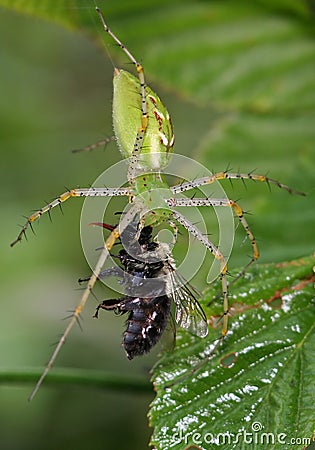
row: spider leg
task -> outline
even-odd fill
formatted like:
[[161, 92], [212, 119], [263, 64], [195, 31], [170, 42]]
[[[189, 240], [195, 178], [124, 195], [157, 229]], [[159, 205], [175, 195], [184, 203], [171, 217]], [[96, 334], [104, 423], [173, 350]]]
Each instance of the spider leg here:
[[294, 190], [288, 186], [277, 181], [264, 175], [255, 174], [250, 172], [248, 173], [232, 173], [225, 171], [219, 172], [207, 177], [198, 178], [192, 181], [185, 182], [171, 187], [171, 190], [174, 194], [183, 192], [206, 185], [212, 184], [216, 181], [227, 179], [231, 180], [234, 179], [242, 180], [243, 181], [248, 179], [249, 180], [264, 182], [268, 185], [274, 185], [289, 192], [289, 193], [294, 194], [305, 196], [305, 193]]
[[[227, 263], [223, 255], [217, 247], [189, 221], [181, 214], [177, 211], [172, 210], [172, 216], [194, 236], [207, 247], [207, 248], [211, 253], [220, 263], [220, 274], [222, 286], [223, 300], [223, 312], [222, 317], [223, 321], [222, 325], [221, 336], [215, 340], [212, 344], [210, 352], [207, 354], [206, 358], [201, 361], [191, 370], [185, 374], [180, 376], [173, 382], [167, 384], [167, 387], [170, 387], [177, 383], [182, 381], [187, 377], [198, 371], [204, 364], [212, 358], [219, 347], [222, 343], [228, 331], [228, 315], [229, 311], [228, 296], [227, 269]], [[167, 202], [170, 207], [177, 206], [185, 206], [180, 202], [183, 201], [190, 200], [185, 198], [186, 199], [169, 199]]]
[[145, 88], [146, 86], [143, 66], [138, 62], [132, 54], [127, 48], [117, 37], [106, 24], [105, 19], [100, 9], [96, 6], [96, 11], [100, 18], [105, 31], [106, 31], [127, 56], [130, 60], [135, 66], [138, 74], [140, 85], [142, 104], [141, 108], [142, 110], [142, 124], [141, 128], [144, 132], [147, 127], [148, 118], [146, 97], [146, 93]]
[[229, 309], [228, 298], [227, 267], [227, 263], [223, 255], [219, 249], [193, 224], [184, 216], [177, 211], [172, 210], [172, 215], [175, 220], [183, 226], [205, 246], [220, 264], [220, 274], [222, 287], [223, 301], [223, 319], [221, 335], [220, 341], [222, 342], [228, 331], [228, 317]]
[[82, 148], [72, 150], [72, 153], [87, 152], [89, 152], [94, 150], [97, 148], [102, 147], [106, 147], [106, 145], [115, 140], [115, 136], [111, 136], [111, 137], [106, 138], [94, 143]]
[[95, 284], [98, 279], [107, 258], [116, 241], [120, 236], [128, 225], [133, 219], [140, 209], [140, 205], [136, 203], [123, 217], [119, 225], [112, 230], [110, 235], [106, 240], [102, 251], [100, 255], [94, 270], [83, 292], [80, 302], [76, 307], [72, 316], [65, 330], [57, 344], [42, 374], [29, 397], [29, 402], [33, 399], [54, 363], [61, 349], [74, 325], [77, 323]]
[[33, 399], [40, 387], [46, 376], [50, 370], [55, 361], [57, 356], [66, 340], [67, 337], [75, 324], [78, 320], [84, 308], [93, 287], [106, 260], [110, 250], [114, 244], [119, 235], [117, 228], [115, 228], [110, 235], [106, 241], [102, 252], [93, 273], [90, 278], [81, 298], [80, 303], [76, 307], [72, 316], [65, 330], [47, 364], [40, 378], [34, 388], [29, 397], [29, 402]]
[[31, 227], [32, 223], [37, 220], [45, 213], [49, 213], [54, 207], [59, 206], [63, 203], [71, 198], [76, 197], [90, 197], [103, 196], [107, 197], [120, 196], [130, 196], [130, 188], [78, 188], [69, 190], [62, 194], [54, 200], [46, 205], [42, 208], [36, 211], [28, 217], [26, 222], [22, 228], [18, 236], [10, 245], [13, 246], [17, 243], [20, 242], [25, 234], [28, 227]]
[[[141, 126], [138, 131], [135, 142], [134, 148], [131, 156], [129, 160], [128, 174], [127, 174], [129, 182], [130, 182], [136, 177], [139, 164], [138, 163], [138, 157], [141, 152], [144, 138], [146, 130], [148, 126], [148, 107], [146, 97], [146, 85], [144, 71], [143, 66], [137, 61], [133, 55], [121, 41], [117, 37], [106, 24], [105, 19], [100, 9], [96, 6], [96, 11], [100, 18], [104, 29], [111, 37], [116, 43], [123, 51], [134, 65], [136, 69], [140, 83], [141, 105], [142, 118], [141, 119]], [[119, 69], [114, 69], [117, 71]]]
[[227, 207], [232, 208], [238, 219], [244, 229], [252, 247], [252, 256], [248, 264], [240, 271], [229, 285], [234, 284], [238, 279], [244, 275], [249, 268], [259, 257], [259, 251], [256, 240], [253, 233], [250, 228], [247, 221], [244, 216], [244, 213], [242, 209], [239, 204], [232, 200], [226, 198], [220, 199], [194, 198], [193, 199], [187, 198], [173, 198], [168, 200], [168, 204], [173, 207], [176, 206], [193, 206], [198, 207], [202, 206], [221, 207]]

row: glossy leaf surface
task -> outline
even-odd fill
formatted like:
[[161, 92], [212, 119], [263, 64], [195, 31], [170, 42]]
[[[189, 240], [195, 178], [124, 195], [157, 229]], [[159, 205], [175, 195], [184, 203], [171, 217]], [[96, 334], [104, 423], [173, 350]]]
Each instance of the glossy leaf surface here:
[[[211, 348], [211, 340], [218, 336], [219, 330], [212, 328], [206, 347], [204, 341], [185, 333], [179, 334], [174, 354], [166, 355], [156, 367], [153, 377], [157, 393], [150, 412], [151, 422], [155, 429], [152, 442], [159, 449], [172, 448], [179, 450], [194, 444], [203, 449], [216, 448], [220, 442], [224, 448], [262, 448], [266, 433], [270, 433], [270, 449], [282, 449], [284, 444], [288, 445], [292, 438], [311, 438], [314, 427], [315, 315], [313, 266], [315, 261], [313, 257], [282, 264], [258, 266], [233, 288], [231, 298], [230, 333], [213, 357], [207, 360], [206, 356]], [[215, 286], [205, 292], [205, 300], [210, 301], [217, 292]], [[193, 373], [194, 367], [204, 361], [203, 365]], [[219, 310], [215, 308], [211, 312], [216, 316]]]

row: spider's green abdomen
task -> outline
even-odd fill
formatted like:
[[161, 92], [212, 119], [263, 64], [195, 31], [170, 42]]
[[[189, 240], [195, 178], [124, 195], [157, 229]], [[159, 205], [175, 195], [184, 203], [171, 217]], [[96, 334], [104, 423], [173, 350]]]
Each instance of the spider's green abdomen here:
[[[129, 72], [123, 70], [115, 69], [113, 82], [114, 86], [113, 103], [113, 123], [115, 135], [121, 152], [125, 158], [131, 157], [134, 147], [142, 116], [140, 85], [139, 80]], [[148, 125], [146, 129], [143, 143], [139, 160], [139, 169], [147, 171], [158, 171], [162, 169], [167, 165], [170, 155], [173, 151], [174, 139], [174, 135], [171, 120], [167, 110], [156, 93], [146, 86], [146, 95], [148, 114]]]

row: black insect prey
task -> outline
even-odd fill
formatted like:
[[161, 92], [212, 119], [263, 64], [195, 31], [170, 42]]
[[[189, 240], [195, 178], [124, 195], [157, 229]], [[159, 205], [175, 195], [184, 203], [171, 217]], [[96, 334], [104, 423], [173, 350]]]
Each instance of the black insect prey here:
[[[99, 310], [116, 311], [119, 315], [128, 313], [127, 326], [123, 336], [123, 346], [129, 359], [148, 353], [154, 347], [161, 337], [166, 327], [170, 317], [172, 302], [176, 305], [175, 321], [181, 326], [202, 337], [206, 335], [208, 330], [206, 317], [196, 297], [199, 293], [187, 283], [185, 285], [176, 270], [174, 261], [168, 244], [154, 242], [152, 236], [153, 230], [151, 226], [145, 226], [141, 231], [137, 240], [134, 238], [137, 234], [137, 226], [132, 222], [122, 234], [121, 241], [125, 247], [118, 254], [111, 256], [118, 259], [122, 267], [109, 268], [100, 273], [99, 278], [114, 276], [121, 278], [121, 283], [124, 287], [125, 296], [114, 299], [108, 299], [101, 302], [97, 307], [94, 317], [98, 318]], [[110, 230], [115, 229], [111, 225], [100, 223], [95, 224]]]

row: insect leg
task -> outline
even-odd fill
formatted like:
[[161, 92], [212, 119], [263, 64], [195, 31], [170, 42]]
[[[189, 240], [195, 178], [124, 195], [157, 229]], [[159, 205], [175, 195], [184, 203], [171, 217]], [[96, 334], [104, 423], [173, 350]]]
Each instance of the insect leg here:
[[[100, 279], [112, 276], [118, 277], [122, 277], [121, 269], [120, 269], [116, 267], [112, 267], [112, 268], [105, 269], [104, 271], [101, 271], [98, 278]], [[83, 283], [89, 281], [90, 277], [86, 277], [84, 278], [79, 278], [78, 281], [79, 283]]]
[[110, 311], [119, 309], [119, 304], [126, 299], [125, 298], [125, 297], [121, 298], [113, 299], [108, 299], [101, 302], [97, 307], [95, 313], [93, 317], [96, 318], [98, 318], [99, 310], [102, 309], [107, 310], [105, 311]]
[[130, 196], [130, 188], [79, 188], [77, 189], [72, 189], [62, 194], [54, 200], [46, 205], [42, 208], [38, 210], [28, 217], [26, 222], [22, 228], [17, 238], [9, 245], [13, 246], [17, 243], [21, 241], [26, 232], [27, 228], [34, 222], [40, 218], [43, 214], [51, 211], [55, 207], [60, 205], [69, 199], [75, 197], [89, 197], [104, 196], [108, 197], [119, 196]]
[[214, 183], [216, 181], [227, 179], [236, 179], [244, 181], [248, 179], [255, 181], [264, 182], [270, 185], [274, 185], [289, 192], [289, 193], [294, 194], [305, 196], [305, 193], [294, 190], [288, 186], [266, 176], [252, 173], [230, 173], [226, 171], [222, 171], [207, 177], [198, 178], [193, 181], [184, 182], [184, 183], [171, 187], [171, 190], [174, 194], [183, 192], [206, 185]]

